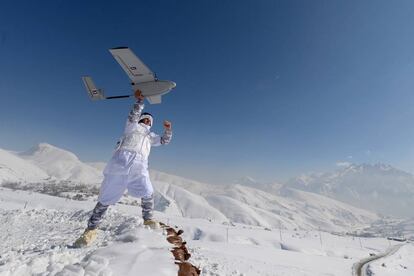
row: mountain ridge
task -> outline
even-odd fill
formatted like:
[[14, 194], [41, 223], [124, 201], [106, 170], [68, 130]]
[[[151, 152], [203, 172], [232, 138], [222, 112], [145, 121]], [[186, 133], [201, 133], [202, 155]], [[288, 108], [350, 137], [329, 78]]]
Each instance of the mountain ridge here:
[[[361, 228], [380, 218], [374, 213], [354, 207], [317, 194], [310, 194], [285, 187], [286, 194], [277, 195], [252, 187], [234, 184], [224, 185], [215, 185], [203, 183], [153, 170], [150, 173], [155, 192], [155, 202], [156, 210], [179, 216], [212, 220], [224, 223], [235, 223], [248, 224], [271, 228], [306, 229], [316, 229], [323, 228], [333, 231], [347, 231], [351, 228]], [[64, 191], [64, 195], [73, 194], [77, 199], [80, 191], [78, 184], [83, 183], [87, 185], [82, 188], [88, 190], [88, 186], [97, 188], [99, 184], [94, 176], [102, 177], [102, 171], [84, 163], [77, 158], [75, 154], [48, 144], [44, 143], [25, 152], [16, 154], [16, 160], [40, 171], [44, 171], [47, 177], [70, 183], [68, 189]], [[51, 182], [49, 186], [45, 185], [45, 189], [63, 186], [60, 182]], [[94, 173], [88, 174], [75, 174], [76, 169], [80, 170], [85, 169]], [[126, 204], [135, 200], [125, 196], [123, 200]], [[37, 185], [39, 183], [31, 183], [30, 179], [26, 179], [28, 184]], [[94, 193], [89, 192], [93, 197]], [[47, 183], [47, 179], [42, 180]]]
[[351, 164], [335, 171], [318, 174], [311, 174], [299, 176], [288, 181], [284, 186], [320, 194], [362, 208], [382, 213], [386, 215], [401, 217], [411, 217], [412, 213], [409, 207], [414, 205], [414, 175], [385, 164], [378, 163], [376, 164]]

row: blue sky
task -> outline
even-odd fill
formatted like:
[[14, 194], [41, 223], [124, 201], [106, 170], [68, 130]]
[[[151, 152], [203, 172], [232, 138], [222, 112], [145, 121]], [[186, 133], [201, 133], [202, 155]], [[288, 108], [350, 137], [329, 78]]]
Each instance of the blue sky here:
[[107, 50], [113, 47], [129, 45], [161, 79], [169, 79], [177, 82], [177, 89], [164, 97], [162, 105], [147, 105], [147, 110], [155, 115], [155, 132], [162, 132], [162, 119], [169, 119], [173, 122], [174, 140], [168, 147], [153, 149], [149, 166], [163, 171], [210, 182], [228, 182], [246, 175], [262, 180], [283, 180], [301, 173], [333, 169], [338, 161], [355, 162], [384, 162], [409, 171], [414, 171], [414, 131], [412, 125], [414, 114], [414, 3], [410, 1], [122, 1], [110, 4], [99, 1], [3, 1], [0, 13], [0, 149], [24, 150], [40, 142], [46, 142], [74, 152], [84, 161], [107, 161], [116, 140], [121, 134], [132, 100], [90, 102], [79, 77], [86, 74], [91, 75], [98, 86], [103, 87], [108, 95], [129, 91], [129, 80]]

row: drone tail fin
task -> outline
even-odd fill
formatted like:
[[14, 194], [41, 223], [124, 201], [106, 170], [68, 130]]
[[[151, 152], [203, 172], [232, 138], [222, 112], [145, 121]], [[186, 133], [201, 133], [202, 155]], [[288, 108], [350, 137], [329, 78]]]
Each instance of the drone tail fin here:
[[102, 89], [97, 89], [91, 77], [89, 76], [83, 76], [82, 79], [89, 96], [93, 100], [100, 100], [105, 99], [104, 93]]

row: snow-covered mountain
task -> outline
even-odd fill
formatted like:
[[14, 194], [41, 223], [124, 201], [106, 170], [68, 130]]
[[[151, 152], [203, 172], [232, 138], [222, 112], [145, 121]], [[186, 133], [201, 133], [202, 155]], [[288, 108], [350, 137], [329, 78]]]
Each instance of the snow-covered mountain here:
[[38, 167], [24, 160], [18, 156], [6, 150], [0, 149], [0, 184], [7, 183], [30, 182], [34, 182], [45, 181], [50, 178], [48, 174]]
[[249, 176], [245, 176], [240, 178], [235, 181], [235, 184], [239, 184], [239, 185], [251, 187], [257, 189], [263, 190], [272, 193], [277, 193], [277, 192], [283, 185], [283, 184], [276, 182], [264, 182], [258, 181], [255, 179]]
[[49, 175], [61, 180], [66, 180], [78, 183], [97, 184], [101, 182], [103, 177], [101, 171], [95, 167], [81, 162], [76, 155], [66, 150], [64, 150], [46, 143], [42, 143], [27, 151], [17, 154], [22, 158], [37, 166], [43, 170]]
[[318, 174], [304, 175], [289, 181], [286, 186], [324, 195], [362, 208], [389, 215], [400, 217], [413, 217], [412, 209], [414, 205], [414, 175], [408, 173], [394, 168], [388, 165], [380, 164], [371, 165], [365, 164], [358, 165], [352, 164], [348, 166], [333, 172]]
[[[291, 229], [316, 229], [320, 228], [335, 231], [342, 231], [367, 224], [378, 219], [376, 214], [349, 205], [323, 196], [286, 187], [277, 195], [258, 189], [238, 184], [224, 185], [215, 185], [203, 183], [152, 170], [151, 178], [157, 191], [163, 202], [167, 204], [170, 212], [187, 214], [187, 209], [194, 213], [194, 208], [204, 213], [204, 218], [210, 218], [214, 220], [225, 218], [231, 222], [275, 228], [281, 227]], [[181, 190], [184, 189], [192, 199], [183, 201]], [[187, 202], [197, 202], [197, 205], [182, 203]], [[182, 207], [177, 210], [171, 211], [178, 206]]]
[[[366, 226], [379, 218], [375, 214], [320, 195], [305, 192], [285, 187], [279, 195], [255, 188], [255, 184], [247, 186], [238, 184], [224, 185], [215, 185], [203, 183], [152, 170], [151, 175], [155, 190], [155, 209], [164, 213], [181, 217], [206, 219], [222, 223], [237, 223], [260, 226], [269, 228], [306, 229], [324, 229], [334, 231], [345, 231]], [[79, 160], [75, 154], [48, 144], [43, 143], [26, 152], [14, 154], [6, 151], [0, 151], [0, 158], [3, 162], [0, 179], [10, 179], [10, 171], [14, 171], [14, 178], [20, 177], [26, 183], [34, 183], [37, 187], [39, 182], [43, 182], [41, 191], [49, 194], [67, 196], [71, 193], [73, 198], [85, 192], [77, 184], [87, 184], [92, 189], [87, 191], [89, 196], [96, 195], [96, 187], [101, 180], [103, 163], [98, 163], [97, 167], [86, 164]], [[127, 197], [123, 203], [129, 203], [135, 199]]]
[[104, 162], [87, 162], [89, 163], [85, 163], [88, 165], [99, 170], [99, 171], [103, 171], [106, 165], [106, 163]]

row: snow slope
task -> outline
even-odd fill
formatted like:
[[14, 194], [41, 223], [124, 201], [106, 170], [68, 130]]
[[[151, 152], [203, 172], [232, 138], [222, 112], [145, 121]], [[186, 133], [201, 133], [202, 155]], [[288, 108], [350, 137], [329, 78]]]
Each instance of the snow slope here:
[[183, 188], [179, 187], [175, 185], [171, 185], [165, 182], [154, 181], [154, 185], [156, 190], [157, 195], [161, 196], [163, 200], [157, 197], [156, 204], [157, 205], [156, 209], [160, 211], [164, 211], [161, 207], [160, 209], [161, 202], [168, 202], [171, 210], [173, 205], [175, 208], [175, 212], [168, 212], [171, 213], [180, 215], [184, 217], [195, 218], [203, 218], [210, 219], [214, 220], [218, 222], [225, 222], [229, 219], [215, 207], [211, 206], [205, 198], [199, 195], [190, 192]]
[[295, 228], [316, 229], [320, 228], [327, 229], [334, 231], [343, 231], [352, 227], [366, 225], [379, 218], [376, 215], [370, 212], [353, 207], [341, 202], [319, 195], [286, 188], [278, 195], [271, 194], [267, 192], [247, 186], [237, 185], [223, 185], [218, 188], [216, 185], [202, 183], [163, 173], [152, 171], [151, 178], [155, 180], [154, 185], [158, 191], [158, 182], [170, 183], [205, 197], [210, 205], [217, 209], [233, 222], [279, 228], [280, 226], [291, 229]]
[[358, 165], [352, 164], [334, 172], [319, 174], [304, 175], [288, 182], [286, 186], [324, 195], [350, 204], [355, 206], [388, 215], [399, 217], [410, 217], [413, 215], [411, 206], [414, 206], [414, 176], [408, 173], [394, 168], [388, 165], [380, 164], [371, 165], [367, 164]]
[[188, 196], [197, 197], [198, 206], [192, 205], [179, 205], [183, 198], [179, 199], [169, 196], [169, 202], [182, 207], [176, 212], [186, 214], [190, 210], [204, 206], [203, 210], [214, 208], [222, 214], [217, 217], [217, 212], [211, 213], [207, 217], [221, 221], [220, 217], [224, 217], [229, 221], [236, 223], [241, 223], [273, 228], [283, 227], [289, 229], [297, 228], [302, 229], [323, 229], [333, 231], [351, 231], [351, 229], [360, 228], [368, 225], [379, 218], [375, 213], [356, 208], [344, 203], [319, 195], [286, 188], [279, 196], [251, 187], [239, 185], [215, 185], [203, 183], [151, 170], [151, 177], [156, 190], [162, 194], [166, 186], [176, 190], [178, 186], [190, 192]]
[[[0, 233], [0, 244], [0, 276], [40, 275], [177, 275], [177, 269], [169, 249], [171, 245], [166, 242], [163, 233], [142, 228], [140, 207], [120, 204], [110, 208], [99, 232], [98, 240], [93, 246], [83, 249], [71, 249], [64, 246], [72, 243], [84, 228], [91, 209], [94, 205], [94, 201], [76, 201], [25, 191], [15, 191], [0, 187]], [[301, 276], [330, 275], [340, 276], [351, 275], [353, 264], [373, 253], [382, 252], [395, 243], [379, 238], [361, 238], [333, 235], [327, 232], [282, 230], [272, 231], [257, 227], [240, 224], [228, 225], [201, 219], [193, 219], [156, 212], [156, 217], [172, 225], [177, 225], [184, 230], [183, 236], [192, 255], [191, 261], [202, 269], [202, 275], [218, 276], [237, 275], [261, 276], [266, 275], [297, 275]], [[386, 270], [374, 275], [389, 275], [388, 272], [398, 269], [399, 263], [390, 262]], [[413, 248], [407, 248], [404, 258], [413, 254]]]
[[[201, 267], [204, 275], [351, 275], [353, 264], [373, 253], [384, 252], [388, 246], [397, 243], [383, 238], [358, 238], [314, 231], [320, 229], [342, 233], [367, 227], [379, 218], [374, 213], [360, 209], [324, 196], [287, 187], [273, 189], [267, 184], [268, 191], [256, 189], [252, 179], [248, 185], [215, 185], [203, 183], [151, 170], [151, 176], [156, 192], [156, 217], [172, 225], [177, 225], [185, 230], [184, 236], [191, 251], [193, 263]], [[126, 195], [118, 205], [110, 208], [96, 244], [86, 249], [70, 249], [65, 246], [71, 244], [82, 232], [96, 200], [96, 192], [80, 198], [87, 200], [79, 201], [45, 195], [30, 191], [23, 191], [0, 188], [0, 232], [4, 233], [0, 238], [0, 275], [177, 275], [177, 268], [169, 251], [170, 246], [161, 232], [152, 232], [142, 228], [141, 212], [137, 200]], [[70, 181], [72, 186], [64, 194], [84, 194], [76, 184], [85, 183], [93, 188], [97, 179], [93, 171], [100, 173], [99, 169], [83, 163], [73, 153], [45, 144], [41, 144], [30, 151], [17, 155], [4, 150], [0, 151], [1, 168], [0, 179], [19, 180], [37, 186], [43, 182], [43, 192], [63, 185], [54, 179]], [[404, 228], [408, 235], [412, 228], [410, 222], [404, 222]], [[82, 174], [73, 173], [73, 167], [86, 172]], [[382, 229], [377, 223], [369, 231]], [[398, 268], [390, 266], [386, 273]], [[102, 164], [91, 164], [102, 168]]]
[[0, 275], [65, 275], [69, 276], [92, 275], [177, 275], [177, 269], [172, 255], [169, 251], [171, 246], [166, 240], [162, 232], [143, 228], [141, 219], [137, 216], [133, 216], [110, 209], [100, 231], [98, 240], [93, 246], [83, 249], [73, 249], [67, 248], [83, 231], [94, 202], [81, 202], [21, 191], [10, 192], [6, 189], [1, 189], [0, 198], [1, 243], [0, 252]]
[[400, 248], [394, 253], [388, 256], [379, 259], [369, 264], [367, 271], [367, 275], [376, 275], [399, 276], [409, 276], [414, 275], [414, 244], [406, 244]]
[[376, 221], [368, 228], [364, 229], [364, 232], [371, 233], [375, 233], [383, 236], [396, 238], [407, 239], [414, 241], [414, 218], [407, 219], [383, 218]]
[[106, 163], [104, 162], [87, 162], [86, 164], [96, 169], [97, 169], [102, 172], [104, 169], [106, 165]]
[[22, 159], [14, 154], [0, 148], [0, 184], [5, 183], [28, 182], [36, 182], [45, 181], [50, 178], [48, 174], [38, 167]]
[[52, 176], [60, 180], [66, 180], [79, 183], [96, 184], [101, 183], [103, 176], [101, 171], [80, 161], [76, 155], [68, 151], [56, 147], [46, 143], [42, 143], [25, 152], [19, 154], [20, 157], [28, 161], [42, 169], [51, 176]]
[[[284, 193], [277, 195], [251, 187], [240, 185], [213, 185], [199, 182], [151, 170], [151, 177], [155, 190], [155, 209], [167, 214], [193, 218], [202, 218], [221, 223], [241, 223], [270, 228], [301, 229], [322, 229], [340, 232], [345, 232], [367, 227], [372, 222], [378, 219], [377, 215], [319, 195], [296, 191], [291, 189], [284, 189]], [[99, 170], [81, 162], [74, 154], [44, 143], [14, 157], [19, 160], [22, 166], [31, 166], [34, 170], [47, 172], [51, 178], [61, 180], [68, 181], [68, 183], [46, 181], [40, 184], [36, 181], [32, 190], [72, 198], [84, 199], [96, 195], [98, 186], [96, 181], [100, 180], [102, 174]], [[121, 201], [126, 204], [140, 204], [135, 198], [125, 197]], [[23, 189], [30, 189], [30, 185], [26, 185]], [[88, 185], [79, 186], [80, 182]], [[104, 164], [98, 164], [101, 168]]]
[[251, 187], [257, 189], [263, 190], [270, 193], [277, 193], [278, 190], [283, 187], [283, 183], [273, 182], [262, 182], [258, 181], [253, 178], [248, 176], [244, 176], [236, 180], [234, 184], [239, 184], [239, 185]]
[[[320, 228], [331, 231], [342, 231], [367, 224], [379, 218], [376, 215], [368, 211], [362, 210], [348, 205], [316, 194], [308, 193], [292, 189], [285, 189], [281, 195], [275, 195], [267, 193], [263, 191], [248, 187], [237, 185], [219, 191], [214, 195], [208, 197], [209, 202], [216, 206], [230, 218], [236, 222], [257, 225], [263, 225], [268, 227], [277, 228], [281, 226], [290, 229], [296, 228], [303, 229], [318, 229]], [[232, 214], [232, 209], [227, 206], [233, 206], [237, 204], [249, 209], [249, 211], [245, 210], [240, 213]]]

